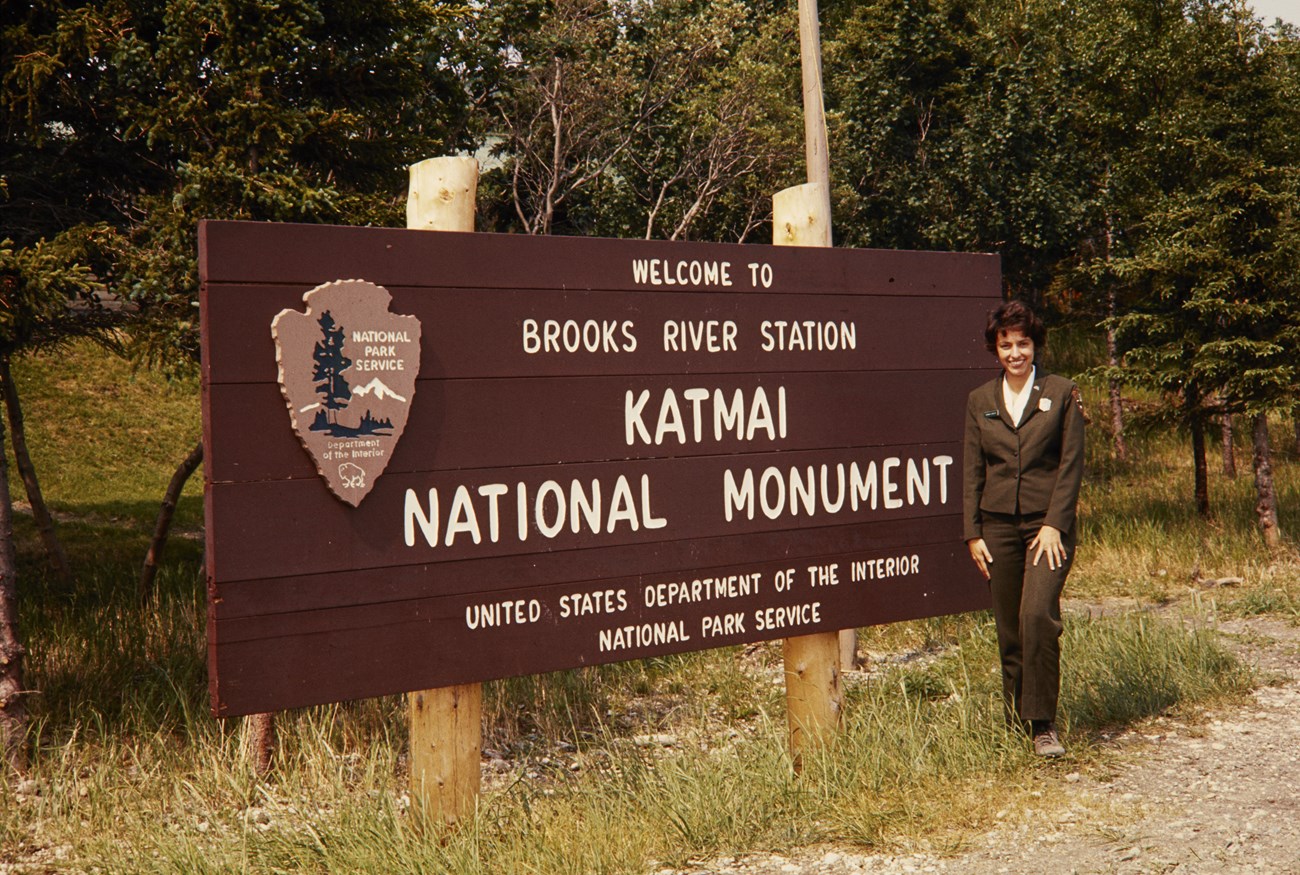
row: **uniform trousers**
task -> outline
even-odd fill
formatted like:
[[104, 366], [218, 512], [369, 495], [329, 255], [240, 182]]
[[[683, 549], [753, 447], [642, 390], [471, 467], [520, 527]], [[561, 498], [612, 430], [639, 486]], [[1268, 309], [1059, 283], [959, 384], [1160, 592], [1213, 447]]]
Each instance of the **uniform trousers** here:
[[1045, 553], [1034, 566], [1030, 545], [1043, 523], [1045, 514], [1017, 515], [981, 512], [981, 534], [994, 561], [988, 565], [1002, 673], [1004, 700], [1009, 721], [1054, 721], [1059, 695], [1061, 618], [1060, 597], [1074, 557], [1075, 535], [1073, 528], [1061, 536], [1067, 560], [1052, 570]]

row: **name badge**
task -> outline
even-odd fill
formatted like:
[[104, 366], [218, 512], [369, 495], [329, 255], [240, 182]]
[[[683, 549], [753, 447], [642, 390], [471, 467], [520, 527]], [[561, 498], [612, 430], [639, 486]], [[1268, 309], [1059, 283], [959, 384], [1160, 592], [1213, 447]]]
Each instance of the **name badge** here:
[[987, 411], [983, 414], [984, 418], [991, 419], [995, 419], [999, 418], [999, 413], [995, 410]]

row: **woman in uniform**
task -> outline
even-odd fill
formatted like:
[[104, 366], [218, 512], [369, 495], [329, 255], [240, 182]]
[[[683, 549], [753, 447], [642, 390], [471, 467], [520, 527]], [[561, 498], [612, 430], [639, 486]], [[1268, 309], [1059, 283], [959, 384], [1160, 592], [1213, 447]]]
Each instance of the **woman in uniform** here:
[[964, 459], [964, 536], [972, 559], [989, 582], [995, 616], [1007, 717], [1011, 724], [1029, 728], [1037, 754], [1056, 757], [1064, 753], [1055, 725], [1059, 686], [1060, 597], [1074, 557], [1077, 501], [1084, 467], [1084, 416], [1077, 386], [1069, 379], [1043, 372], [1034, 362], [1046, 339], [1045, 327], [1028, 306], [1013, 300], [990, 312], [985, 331], [986, 346], [997, 358], [1003, 373], [970, 393], [965, 430]]

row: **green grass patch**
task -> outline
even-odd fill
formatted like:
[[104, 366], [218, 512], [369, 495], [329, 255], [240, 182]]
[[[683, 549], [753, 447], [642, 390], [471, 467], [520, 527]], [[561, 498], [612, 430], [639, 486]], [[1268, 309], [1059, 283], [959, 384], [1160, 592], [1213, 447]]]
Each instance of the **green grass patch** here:
[[[153, 372], [133, 369], [129, 363], [85, 341], [54, 353], [27, 355], [15, 360], [13, 369], [24, 412], [30, 448], [46, 500], [56, 513], [73, 515], [90, 523], [115, 526], [151, 523], [172, 473], [202, 436], [198, 380], [167, 381]], [[202, 520], [202, 476], [198, 472], [189, 483], [176, 516], [179, 526], [198, 527]], [[11, 490], [16, 500], [26, 500], [22, 484], [11, 467]]]

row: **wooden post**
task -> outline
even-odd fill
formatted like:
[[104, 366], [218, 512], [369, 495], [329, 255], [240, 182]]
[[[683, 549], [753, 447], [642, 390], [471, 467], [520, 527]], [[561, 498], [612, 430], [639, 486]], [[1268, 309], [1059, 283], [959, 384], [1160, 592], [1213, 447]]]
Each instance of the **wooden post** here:
[[277, 742], [276, 737], [274, 713], [270, 712], [249, 714], [243, 719], [241, 744], [244, 756], [256, 775], [263, 777], [269, 773], [273, 764]]
[[[803, 753], [820, 739], [838, 729], [842, 704], [840, 669], [841, 633], [828, 632], [784, 640], [784, 658], [791, 751], [797, 771], [802, 768]], [[830, 246], [830, 225], [825, 183], [811, 182], [778, 192], [773, 198], [774, 216], [774, 243], [779, 245]]]
[[842, 691], [839, 672], [838, 633], [829, 632], [784, 639], [783, 650], [788, 720], [791, 753], [796, 773], [802, 771], [804, 753], [826, 739], [839, 728], [842, 708]]
[[825, 247], [830, 245], [831, 233], [829, 214], [826, 208], [825, 183], [810, 182], [779, 191], [773, 198], [773, 242], [778, 245]]
[[476, 194], [478, 174], [477, 160], [469, 157], [439, 157], [425, 160], [410, 166], [410, 185], [407, 204], [407, 227], [411, 229], [449, 231], [475, 231]]
[[[824, 201], [818, 212], [825, 217], [824, 242], [795, 243], [790, 245], [831, 246], [832, 234], [830, 195], [828, 137], [824, 109], [818, 7], [816, 0], [799, 0], [798, 5], [805, 132], [805, 151], [808, 183], [820, 183], [823, 187], [820, 197]], [[845, 670], [857, 667], [857, 639], [855, 630], [847, 629], [840, 632], [840, 664]]]
[[825, 205], [822, 211], [826, 224], [826, 242], [801, 244], [831, 246], [829, 163], [828, 140], [823, 99], [822, 72], [817, 0], [799, 0], [798, 4], [805, 131], [805, 148], [808, 182], [823, 184], [822, 196]]
[[[408, 697], [410, 738], [411, 796], [414, 804], [431, 820], [454, 825], [474, 814], [480, 789], [482, 685], [475, 683], [409, 693]], [[442, 157], [429, 159], [410, 166], [410, 185], [407, 204], [407, 228], [449, 231], [474, 231], [478, 163], [474, 158]]]

